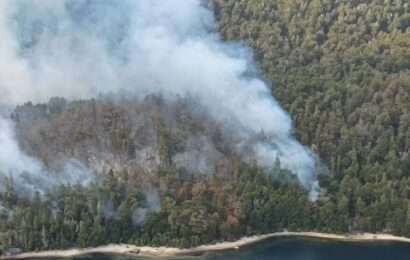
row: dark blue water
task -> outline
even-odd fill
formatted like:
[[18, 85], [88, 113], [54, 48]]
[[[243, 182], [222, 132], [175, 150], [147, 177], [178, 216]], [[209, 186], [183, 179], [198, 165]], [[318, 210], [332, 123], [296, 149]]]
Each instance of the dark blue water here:
[[[171, 260], [185, 260], [189, 259], [202, 260], [410, 260], [410, 243], [376, 242], [369, 243], [365, 242], [341, 242], [299, 238], [278, 238], [263, 242], [237, 250], [220, 253], [208, 253], [202, 256], [192, 257], [176, 257]], [[156, 258], [116, 256], [100, 255], [93, 255], [78, 257], [71, 260], [141, 260], [154, 259]]]
[[206, 257], [206, 259], [219, 260], [243, 260], [241, 259], [270, 260], [410, 260], [410, 244], [406, 243], [392, 243], [388, 242], [366, 243], [364, 242], [360, 243], [327, 241], [321, 240], [292, 238], [290, 239], [277, 239], [266, 241], [250, 247], [231, 252]]

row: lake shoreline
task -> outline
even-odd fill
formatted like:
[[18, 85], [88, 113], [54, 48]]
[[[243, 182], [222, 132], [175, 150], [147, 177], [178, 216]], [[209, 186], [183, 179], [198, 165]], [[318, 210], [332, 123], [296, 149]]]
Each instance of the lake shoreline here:
[[217, 252], [235, 250], [274, 238], [289, 238], [296, 237], [338, 241], [353, 242], [380, 242], [385, 241], [410, 243], [410, 238], [403, 237], [386, 234], [377, 234], [367, 233], [347, 234], [343, 235], [337, 234], [314, 232], [278, 232], [274, 233], [247, 237], [231, 242], [222, 242], [214, 244], [200, 246], [188, 249], [184, 249], [169, 247], [160, 247], [138, 246], [123, 244], [114, 244], [100, 247], [79, 249], [57, 250], [24, 253], [12, 256], [2, 256], [0, 259], [28, 259], [67, 258], [93, 254], [109, 254], [153, 257], [164, 257], [183, 256], [200, 255], [209, 252]]

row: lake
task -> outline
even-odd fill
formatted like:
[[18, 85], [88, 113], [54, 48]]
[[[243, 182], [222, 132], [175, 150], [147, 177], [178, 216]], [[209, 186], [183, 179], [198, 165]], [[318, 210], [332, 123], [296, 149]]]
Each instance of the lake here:
[[[187, 257], [171, 258], [174, 260], [191, 259], [216, 260], [273, 260], [397, 260], [410, 260], [410, 244], [406, 243], [388, 242], [344, 242], [330, 241], [315, 239], [293, 238], [276, 238], [237, 250], [220, 253], [209, 253], [203, 256], [197, 257]], [[116, 257], [104, 255], [95, 255], [93, 256], [86, 256], [79, 258], [75, 258], [75, 260], [143, 260], [153, 258], [141, 258], [143, 257], [131, 258], [118, 256]]]

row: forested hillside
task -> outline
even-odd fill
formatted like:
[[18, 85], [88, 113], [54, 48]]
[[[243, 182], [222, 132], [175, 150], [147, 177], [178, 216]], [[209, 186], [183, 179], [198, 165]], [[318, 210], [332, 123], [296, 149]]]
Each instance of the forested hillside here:
[[[188, 247], [220, 240], [236, 239], [242, 236], [287, 228], [298, 229], [314, 229], [319, 225], [317, 211], [309, 200], [308, 191], [301, 187], [297, 179], [281, 168], [279, 161], [270, 171], [264, 171], [238, 153], [232, 132], [229, 136], [224, 135], [220, 124], [210, 119], [197, 103], [194, 108], [187, 98], [171, 102], [154, 95], [139, 101], [135, 100], [116, 102], [97, 100], [90, 100], [69, 102], [60, 98], [54, 98], [46, 104], [33, 105], [29, 103], [16, 108], [13, 117], [17, 125], [20, 143], [31, 155], [42, 159], [51, 173], [64, 179], [64, 164], [67, 158], [73, 158], [93, 171], [94, 180], [90, 184], [60, 185], [41, 190], [38, 179], [28, 176], [17, 179], [11, 177], [0, 180], [5, 186], [0, 192], [0, 250], [15, 247], [30, 250], [94, 246], [111, 243], [132, 243], [140, 245], [162, 245]], [[35, 191], [24, 194], [22, 187], [36, 187]]]
[[[317, 201], [309, 201], [309, 194], [289, 171], [283, 169], [277, 160], [274, 169], [262, 169], [243, 151], [236, 149], [241, 140], [214, 120], [192, 100], [183, 98], [170, 101], [154, 94], [141, 99], [112, 100], [103, 98], [76, 101], [54, 98], [44, 104], [34, 105], [30, 103], [17, 107], [12, 114], [20, 146], [30, 155], [40, 159], [53, 174], [57, 174], [67, 158], [74, 158], [94, 171], [94, 181], [87, 185], [61, 185], [35, 193], [22, 195], [13, 177], [0, 180], [4, 184], [0, 190], [0, 250], [16, 247], [26, 250], [83, 247], [112, 243], [134, 243], [138, 245], [162, 245], [186, 247], [223, 240], [237, 239], [244, 236], [285, 230], [345, 233], [350, 232], [387, 232], [410, 237], [410, 4], [405, 0], [310, 0], [211, 0], [210, 8], [215, 12], [219, 30], [226, 41], [241, 41], [253, 50], [262, 75], [272, 83], [272, 93], [290, 113], [294, 120], [298, 139], [313, 150], [329, 170], [318, 177], [322, 191]], [[28, 179], [34, 186], [36, 180]]]
[[389, 231], [402, 232], [405, 226], [410, 227], [410, 80], [410, 3], [405, 0], [349, 0], [341, 1], [299, 0], [281, 1], [259, 0], [214, 0], [213, 5], [219, 24], [219, 29], [227, 40], [241, 40], [252, 47], [263, 74], [273, 82], [272, 91], [294, 118], [299, 139], [319, 154], [335, 177], [329, 178], [322, 177], [321, 184], [329, 193], [319, 202], [328, 204], [327, 214], [333, 214], [342, 208], [347, 209], [340, 211], [348, 222], [347, 228], [351, 230]]

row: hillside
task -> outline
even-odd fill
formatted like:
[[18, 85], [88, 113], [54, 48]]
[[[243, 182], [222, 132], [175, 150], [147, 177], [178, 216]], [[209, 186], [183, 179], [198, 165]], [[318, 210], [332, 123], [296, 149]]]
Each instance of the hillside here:
[[[226, 42], [241, 41], [252, 49], [261, 74], [272, 83], [272, 93], [293, 118], [297, 138], [317, 155], [324, 167], [315, 169], [321, 189], [319, 197], [313, 201], [303, 183], [277, 159], [269, 157], [274, 167], [261, 167], [254, 149], [255, 145], [267, 141], [271, 153], [285, 139], [285, 146], [293, 143], [290, 120], [272, 98], [263, 99], [266, 89], [263, 82], [248, 75], [247, 58], [232, 58], [231, 44], [222, 45], [211, 35], [200, 41], [208, 29], [195, 14], [193, 25], [185, 28], [183, 12], [168, 24], [148, 19], [153, 25], [138, 30], [151, 40], [158, 36], [150, 31], [162, 27], [165, 41], [144, 41], [142, 45], [124, 40], [139, 37], [125, 33], [129, 20], [111, 24], [109, 37], [97, 43], [107, 43], [109, 51], [98, 49], [95, 55], [107, 58], [106, 65], [84, 74], [82, 63], [78, 72], [70, 63], [51, 63], [41, 55], [45, 48], [36, 49], [36, 40], [26, 42], [20, 55], [32, 58], [33, 66], [48, 65], [39, 77], [49, 74], [49, 67], [65, 73], [66, 65], [80, 76], [67, 84], [81, 83], [73, 88], [80, 92], [82, 86], [90, 93], [105, 80], [106, 71], [113, 71], [106, 83], [116, 82], [107, 90], [116, 90], [116, 84], [127, 84], [125, 90], [152, 88], [172, 95], [153, 94], [145, 96], [101, 95], [97, 98], [69, 99], [57, 97], [40, 104], [27, 103], [16, 106], [10, 117], [15, 125], [18, 148], [41, 162], [42, 176], [24, 172], [13, 177], [4, 172], [0, 176], [0, 249], [19, 248], [26, 251], [96, 246], [114, 243], [128, 243], [138, 245], [188, 247], [288, 229], [292, 231], [313, 231], [333, 233], [380, 232], [410, 237], [410, 5], [404, 0], [321, 1], [317, 0], [212, 0], [209, 5], [215, 14], [219, 31]], [[83, 22], [93, 29], [93, 19], [81, 21], [74, 5], [67, 19]], [[187, 51], [194, 64], [193, 74], [185, 73], [191, 66], [186, 59], [181, 66], [174, 66]], [[140, 65], [135, 57], [127, 59], [134, 43], [146, 64]], [[74, 32], [71, 51], [85, 47]], [[62, 79], [55, 77], [43, 88], [57, 94], [59, 89], [49, 87]], [[79, 33], [92, 47], [95, 39], [86, 31]], [[129, 84], [139, 77], [132, 77], [135, 68], [142, 69], [137, 74], [143, 79], [134, 86]], [[180, 95], [179, 91], [205, 98], [206, 107], [194, 97]], [[107, 12], [102, 11], [102, 15], [94, 14], [97, 22], [106, 21]], [[179, 51], [170, 58], [163, 53], [175, 49]], [[247, 97], [257, 104], [242, 104]], [[82, 7], [92, 10], [96, 1]], [[63, 52], [63, 57], [71, 61], [72, 55]], [[114, 43], [118, 38], [123, 41], [119, 48]], [[299, 154], [292, 154], [291, 161], [296, 162]], [[169, 92], [165, 91], [167, 84], [175, 88]], [[268, 125], [270, 132], [258, 131]], [[253, 92], [247, 88], [248, 84], [259, 91]], [[157, 81], [151, 77], [159, 75], [164, 77]], [[236, 83], [239, 93], [231, 92]], [[99, 6], [104, 10], [112, 10], [110, 6]], [[151, 13], [158, 10], [147, 4]], [[152, 50], [148, 48], [153, 42], [158, 43]], [[240, 113], [250, 121], [237, 118]], [[265, 116], [273, 116], [272, 120], [267, 123]], [[298, 143], [296, 151], [305, 150]], [[69, 28], [78, 28], [74, 21]], [[157, 57], [158, 49], [165, 56]], [[68, 86], [63, 93], [72, 93]], [[85, 61], [96, 58], [91, 54]], [[84, 50], [76, 55], [87, 55]], [[277, 144], [268, 141], [276, 138]]]
[[[338, 211], [346, 217], [345, 229], [386, 230], [402, 233], [410, 228], [410, 195], [409, 190], [410, 154], [410, 5], [406, 0], [388, 1], [333, 1], [308, 0], [292, 1], [213, 0], [213, 7], [218, 18], [219, 28], [226, 40], [240, 40], [251, 46], [263, 72], [273, 83], [272, 91], [294, 118], [298, 139], [316, 151], [335, 176], [331, 178], [322, 178], [320, 185], [328, 190], [327, 201], [329, 207], [326, 214], [336, 215]], [[332, 226], [332, 217], [323, 225]]]
[[[211, 119], [199, 104], [187, 99], [168, 101], [157, 95], [150, 95], [143, 99], [98, 99], [69, 102], [61, 98], [53, 98], [48, 103], [35, 105], [29, 103], [17, 107], [12, 117], [16, 123], [17, 133], [21, 147], [32, 156], [41, 159], [48, 171], [46, 178], [29, 176], [1, 179], [6, 186], [0, 197], [3, 208], [0, 212], [0, 245], [6, 248], [17, 247], [27, 250], [92, 246], [111, 243], [134, 243], [138, 245], [162, 245], [186, 247], [207, 243], [223, 239], [234, 239], [246, 234], [261, 233], [268, 229], [280, 230], [290, 225], [295, 227], [315, 225], [313, 220], [303, 220], [303, 215], [309, 215], [312, 210], [308, 193], [288, 170], [282, 170], [279, 163], [268, 171], [259, 168], [245, 149], [238, 149], [237, 142], [242, 140], [233, 133], [226, 133], [217, 122]], [[42, 185], [56, 178], [62, 182], [58, 185]], [[84, 174], [77, 174], [80, 169], [88, 169]], [[255, 136], [250, 142], [255, 142], [262, 137]], [[33, 191], [26, 187], [35, 187]]]

